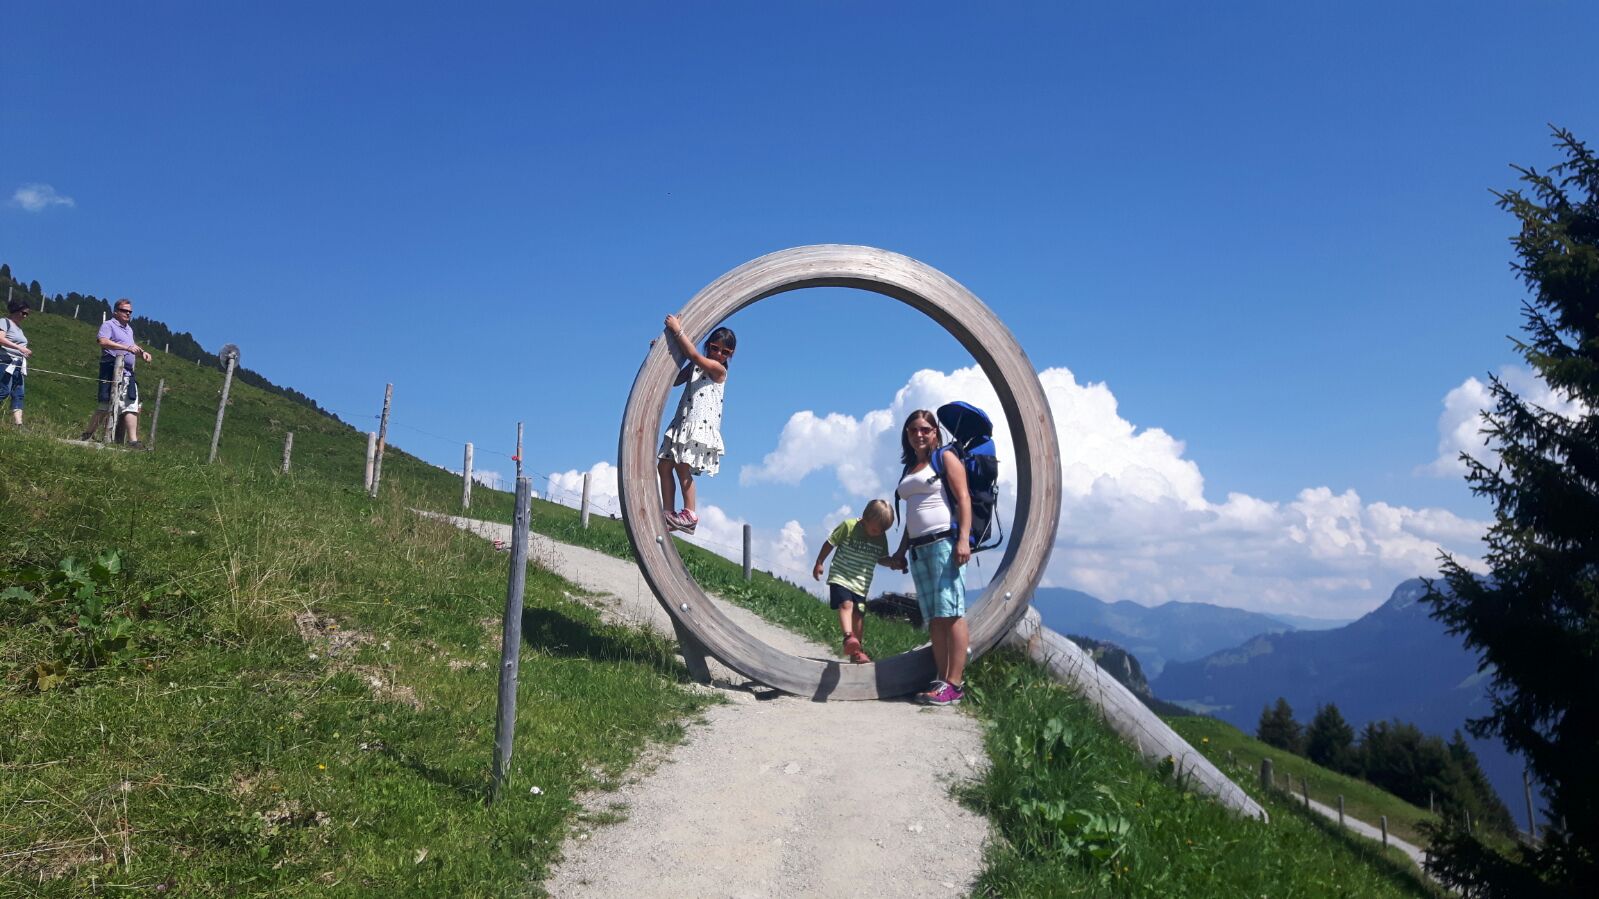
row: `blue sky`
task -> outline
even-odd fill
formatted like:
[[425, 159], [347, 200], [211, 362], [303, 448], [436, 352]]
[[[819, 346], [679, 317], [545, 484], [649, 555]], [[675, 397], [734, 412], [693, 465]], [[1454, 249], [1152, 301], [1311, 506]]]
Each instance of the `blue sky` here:
[[[542, 474], [582, 471], [613, 457], [626, 390], [662, 317], [723, 271], [774, 249], [827, 242], [879, 245], [926, 261], [965, 283], [1001, 315], [1072, 407], [1062, 439], [1100, 448], [1079, 461], [1089, 478], [1072, 496], [1049, 582], [1147, 602], [1179, 597], [1321, 615], [1357, 615], [1422, 564], [1417, 541], [1477, 553], [1467, 533], [1490, 512], [1456, 477], [1433, 472], [1447, 396], [1459, 421], [1479, 379], [1510, 364], [1522, 290], [1508, 271], [1510, 222], [1488, 192], [1514, 183], [1509, 163], [1552, 163], [1549, 122], [1599, 141], [1599, 108], [1588, 89], [1599, 11], [1578, 2], [1365, 4], [1045, 4], [976, 11], [967, 4], [719, 4], [439, 7], [431, 5], [160, 3], [132, 6], [71, 3], [8, 5], [0, 91], [9, 137], [0, 165], [0, 259], [50, 290], [134, 297], [141, 312], [193, 331], [208, 347], [237, 342], [248, 365], [365, 425], [393, 380], [398, 443], [444, 465], [458, 465], [461, 440], [476, 441], [482, 468], [529, 422], [529, 469]], [[728, 467], [703, 490], [729, 526], [749, 520], [772, 564], [812, 553], [838, 509], [865, 503], [827, 463], [789, 484], [761, 464], [811, 444], [817, 459], [880, 449], [885, 435], [859, 425], [925, 369], [945, 376], [918, 387], [976, 390], [958, 374], [971, 360], [935, 326], [888, 299], [813, 290], [763, 303], [734, 319], [741, 341], [727, 398]], [[793, 415], [846, 415], [855, 428], [820, 436]], [[47, 185], [67, 204], [19, 201], [29, 185]]]

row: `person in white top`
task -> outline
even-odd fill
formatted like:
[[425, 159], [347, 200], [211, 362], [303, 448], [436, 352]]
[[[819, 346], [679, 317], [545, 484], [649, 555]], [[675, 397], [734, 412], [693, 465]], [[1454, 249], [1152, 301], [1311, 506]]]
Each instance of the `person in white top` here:
[[[901, 434], [903, 473], [896, 493], [907, 505], [900, 547], [891, 560], [893, 568], [911, 571], [924, 621], [928, 623], [938, 676], [927, 689], [915, 697], [922, 704], [957, 705], [963, 697], [963, 675], [970, 642], [965, 613], [963, 568], [970, 557], [971, 506], [965, 469], [953, 451], [946, 448], [934, 413], [918, 409], [907, 418]], [[944, 452], [942, 479], [935, 472], [931, 460], [933, 452]]]
[[25, 300], [13, 300], [8, 303], [8, 315], [0, 320], [0, 408], [4, 407], [6, 400], [10, 399], [14, 424], [22, 426], [25, 395], [25, 380], [28, 358], [32, 355], [25, 332], [21, 329], [21, 323], [31, 314], [31, 305]]

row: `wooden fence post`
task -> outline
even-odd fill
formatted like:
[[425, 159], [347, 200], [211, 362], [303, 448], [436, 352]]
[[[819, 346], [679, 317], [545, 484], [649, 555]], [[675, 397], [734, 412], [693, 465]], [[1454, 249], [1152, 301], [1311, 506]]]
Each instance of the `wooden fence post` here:
[[473, 469], [473, 446], [472, 442], [467, 442], [464, 449], [463, 468], [462, 508], [464, 512], [470, 509]]
[[149, 450], [154, 451], [162, 401], [165, 392], [164, 379], [160, 379], [157, 389], [155, 406], [149, 431], [147, 446]]
[[1273, 764], [1271, 758], [1263, 758], [1261, 763], [1260, 776], [1260, 781], [1262, 789], [1268, 791], [1272, 790], [1274, 786], [1273, 777]]
[[79, 312], [81, 308], [81, 303], [75, 304], [73, 316], [74, 319], [77, 320], [79, 316]]
[[588, 471], [583, 474], [580, 508], [580, 520], [582, 528], [586, 530], [589, 526], [590, 508], [590, 493], [591, 475]]
[[515, 477], [520, 479], [523, 475], [523, 422], [517, 422], [517, 430], [516, 449], [514, 460], [516, 464]]
[[1385, 814], [1380, 817], [1381, 837], [1383, 846], [1386, 850], [1388, 846], [1388, 819]]
[[370, 486], [370, 495], [375, 498], [379, 491], [386, 445], [386, 434], [392, 399], [393, 385], [388, 383], [386, 389], [379, 430], [377, 434], [376, 455]]
[[1536, 843], [1537, 837], [1536, 822], [1533, 799], [1528, 769], [1524, 767], [1523, 776], [1524, 795], [1527, 813], [1529, 837]]
[[231, 387], [231, 382], [236, 365], [238, 356], [237, 351], [228, 354], [225, 347], [226, 364], [224, 382], [214, 427], [213, 436], [211, 442], [208, 464], [214, 463], [217, 459], [220, 438]]
[[1302, 792], [1306, 808], [1309, 809], [1311, 802], [1309, 795], [1308, 776], [1302, 776]]
[[104, 438], [106, 444], [116, 443], [116, 435], [124, 407], [122, 396], [125, 376], [125, 358], [119, 354], [115, 358], [114, 372], [109, 394], [108, 413]]
[[1340, 793], [1337, 798], [1338, 816], [1339, 825], [1341, 829], [1345, 827], [1345, 797]]
[[514, 739], [522, 611], [528, 550], [530, 503], [530, 481], [525, 477], [517, 479], [508, 589], [502, 626], [502, 645], [491, 801], [498, 801], [508, 777]]
[[742, 526], [742, 559], [743, 579], [747, 582], [752, 580], [752, 526], [747, 523]]
[[365, 473], [363, 485], [363, 490], [368, 493], [372, 492], [375, 462], [377, 436], [375, 432], [368, 432], [368, 437], [365, 460]]
[[290, 473], [293, 441], [294, 436], [293, 432], [287, 432], [285, 438], [282, 460], [281, 473], [286, 474]]

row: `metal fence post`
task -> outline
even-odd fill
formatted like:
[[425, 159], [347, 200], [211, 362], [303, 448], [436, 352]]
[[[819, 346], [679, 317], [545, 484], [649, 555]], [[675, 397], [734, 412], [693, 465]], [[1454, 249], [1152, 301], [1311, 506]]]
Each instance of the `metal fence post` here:
[[524, 477], [517, 479], [508, 588], [502, 627], [502, 647], [498, 695], [498, 704], [491, 802], [499, 799], [509, 774], [514, 739], [522, 613], [529, 539], [530, 481]]

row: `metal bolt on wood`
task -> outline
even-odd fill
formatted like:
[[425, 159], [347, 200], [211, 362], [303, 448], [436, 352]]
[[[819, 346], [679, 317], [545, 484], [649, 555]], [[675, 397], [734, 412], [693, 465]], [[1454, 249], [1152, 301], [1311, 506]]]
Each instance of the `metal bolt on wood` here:
[[531, 482], [524, 477], [517, 480], [508, 589], [502, 625], [502, 648], [498, 694], [498, 703], [491, 801], [498, 801], [509, 775], [514, 739], [517, 698], [516, 694], [521, 634], [521, 625], [528, 550]]

